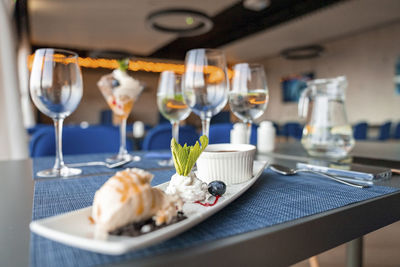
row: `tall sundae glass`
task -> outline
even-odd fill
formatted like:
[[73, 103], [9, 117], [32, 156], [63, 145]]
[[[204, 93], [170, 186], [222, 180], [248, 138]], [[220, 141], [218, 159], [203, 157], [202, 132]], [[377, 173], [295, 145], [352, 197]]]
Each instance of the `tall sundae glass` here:
[[123, 61], [119, 61], [119, 68], [115, 70], [110, 74], [105, 75], [101, 77], [97, 84], [107, 103], [120, 123], [120, 144], [119, 153], [112, 157], [106, 159], [107, 162], [116, 162], [124, 160], [132, 160], [136, 161], [140, 160], [140, 156], [132, 157], [128, 152], [126, 146], [126, 123], [129, 115], [137, 98], [140, 94], [143, 88], [139, 82], [127, 74], [129, 60], [125, 60]]

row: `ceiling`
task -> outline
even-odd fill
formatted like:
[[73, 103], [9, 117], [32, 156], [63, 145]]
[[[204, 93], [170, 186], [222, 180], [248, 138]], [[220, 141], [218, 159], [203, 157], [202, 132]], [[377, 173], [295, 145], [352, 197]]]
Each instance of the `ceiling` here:
[[144, 0], [138, 1], [126, 0], [30, 0], [28, 7], [31, 40], [33, 44], [60, 46], [90, 50], [108, 50], [125, 51], [137, 55], [148, 56], [154, 51], [177, 38], [177, 34], [168, 34], [155, 31], [146, 25], [146, 18], [151, 12], [162, 9], [174, 7], [190, 8], [202, 11], [211, 17], [234, 4], [236, 0]]
[[[259, 12], [251, 11], [244, 8], [241, 1], [229, 0], [152, 0], [133, 1], [129, 0], [28, 0], [28, 11], [30, 38], [34, 47], [45, 46], [62, 47], [77, 50], [83, 53], [102, 50], [126, 52], [135, 56], [174, 59], [183, 59], [186, 50], [197, 47], [217, 47], [225, 49], [229, 62], [252, 60], [277, 55], [282, 49], [311, 44], [320, 44], [324, 42], [400, 20], [400, 0], [327, 0], [323, 1], [307, 0], [271, 0], [271, 6]], [[214, 21], [214, 28], [208, 33], [193, 37], [180, 37], [175, 34], [168, 34], [155, 31], [145, 24], [146, 18], [151, 12], [167, 8], [179, 8], [195, 9], [206, 13]]]

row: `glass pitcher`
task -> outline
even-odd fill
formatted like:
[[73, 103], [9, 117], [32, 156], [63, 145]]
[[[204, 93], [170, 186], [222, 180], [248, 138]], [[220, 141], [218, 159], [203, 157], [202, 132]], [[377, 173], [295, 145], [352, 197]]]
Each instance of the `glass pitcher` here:
[[351, 125], [348, 123], [345, 106], [345, 89], [347, 85], [346, 77], [340, 75], [340, 77], [329, 79], [321, 79], [313, 80], [307, 83], [307, 87], [302, 93], [299, 100], [299, 116], [306, 119], [306, 124], [303, 130], [303, 134], [301, 142], [304, 147], [311, 156], [334, 158], [344, 158], [354, 146], [354, 140]]

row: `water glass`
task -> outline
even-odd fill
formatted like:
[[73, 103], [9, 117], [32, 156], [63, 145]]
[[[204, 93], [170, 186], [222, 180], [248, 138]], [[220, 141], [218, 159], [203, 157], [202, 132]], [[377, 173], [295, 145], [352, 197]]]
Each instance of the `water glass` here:
[[73, 52], [57, 49], [48, 48], [36, 50], [30, 78], [30, 92], [33, 102], [40, 111], [53, 119], [55, 128], [56, 152], [55, 164], [52, 169], [42, 170], [36, 174], [40, 177], [67, 177], [81, 174], [81, 169], [69, 168], [64, 164], [62, 150], [62, 129], [64, 119], [72, 113], [78, 106], [82, 97], [82, 93], [83, 89], [81, 71], [78, 62], [78, 55]]
[[[157, 92], [157, 102], [160, 113], [167, 119], [171, 122], [172, 128], [172, 136], [179, 144], [179, 122], [187, 118], [191, 112], [189, 108], [186, 104], [182, 92], [181, 75], [177, 74], [172, 71], [163, 71], [160, 76]], [[163, 161], [159, 162], [160, 165], [173, 165], [173, 160], [167, 162]]]
[[192, 111], [202, 119], [202, 134], [208, 136], [209, 134], [209, 127], [211, 118], [222, 110], [227, 103], [229, 88], [229, 82], [227, 73], [226, 60], [223, 51], [214, 49], [194, 49], [187, 52], [185, 60], [185, 70], [183, 78], [183, 93], [185, 101]]
[[233, 66], [232, 88], [229, 94], [229, 104], [233, 113], [247, 125], [247, 143], [250, 143], [251, 130], [253, 121], [262, 115], [267, 107], [269, 97], [265, 73], [263, 66], [259, 64], [240, 63]]

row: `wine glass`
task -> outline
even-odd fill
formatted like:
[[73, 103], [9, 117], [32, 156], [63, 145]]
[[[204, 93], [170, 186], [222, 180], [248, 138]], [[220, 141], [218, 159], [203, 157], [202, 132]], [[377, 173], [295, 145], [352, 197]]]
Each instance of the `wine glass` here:
[[[191, 112], [189, 108], [184, 101], [182, 92], [181, 75], [177, 74], [172, 71], [163, 71], [161, 74], [158, 85], [157, 94], [157, 101], [158, 107], [162, 115], [171, 122], [172, 128], [172, 136], [179, 144], [179, 122], [187, 118]], [[166, 161], [160, 161], [159, 164], [164, 165], [173, 166], [173, 159]]]
[[212, 49], [194, 49], [186, 52], [185, 65], [185, 70], [183, 80], [184, 99], [192, 111], [201, 118], [202, 124], [202, 134], [208, 137], [209, 133], [209, 128], [211, 117], [217, 114], [223, 109], [227, 102], [229, 89], [229, 82], [227, 73], [226, 60], [223, 51]]
[[[143, 88], [138, 81], [134, 79], [126, 73], [126, 67], [121, 67], [115, 70], [110, 74], [104, 75], [97, 84], [101, 92], [107, 103], [120, 123], [120, 145], [118, 154], [106, 159], [106, 161], [111, 163], [128, 160], [139, 161], [141, 157], [137, 156], [131, 156], [128, 152], [126, 146], [126, 125], [127, 119], [133, 107], [134, 103], [141, 92]], [[123, 64], [128, 65], [125, 63], [120, 63]]]
[[58, 49], [46, 48], [36, 50], [30, 78], [30, 91], [33, 102], [40, 111], [53, 119], [55, 128], [56, 152], [55, 164], [52, 169], [43, 170], [36, 173], [40, 177], [65, 177], [77, 175], [81, 173], [81, 169], [69, 168], [64, 164], [62, 150], [62, 128], [64, 119], [72, 113], [77, 107], [82, 97], [83, 89], [81, 72], [78, 63], [78, 56], [76, 53]]
[[232, 88], [229, 94], [229, 104], [233, 113], [247, 125], [247, 142], [249, 145], [250, 141], [251, 131], [253, 120], [259, 118], [264, 112], [267, 107], [269, 97], [265, 74], [263, 66], [259, 64], [240, 63], [233, 66]]

